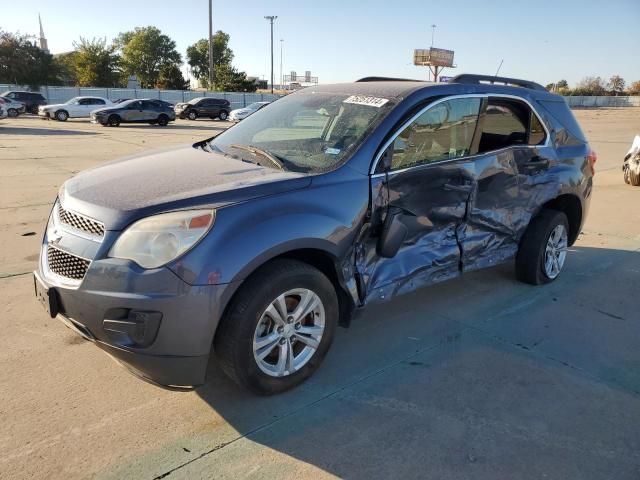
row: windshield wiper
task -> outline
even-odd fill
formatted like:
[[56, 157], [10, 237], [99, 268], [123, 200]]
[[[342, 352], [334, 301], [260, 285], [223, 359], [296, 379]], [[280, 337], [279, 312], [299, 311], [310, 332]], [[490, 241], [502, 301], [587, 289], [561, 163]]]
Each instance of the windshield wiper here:
[[286, 169], [282, 161], [275, 155], [265, 150], [250, 145], [232, 144], [228, 147], [249, 152], [255, 155], [259, 155], [264, 158], [268, 160], [274, 165], [281, 170], [286, 170]]

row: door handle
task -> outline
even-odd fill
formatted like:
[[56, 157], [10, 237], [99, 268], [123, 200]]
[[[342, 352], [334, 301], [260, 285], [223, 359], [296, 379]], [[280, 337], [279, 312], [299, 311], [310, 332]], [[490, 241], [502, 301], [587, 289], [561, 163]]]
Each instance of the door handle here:
[[530, 167], [532, 168], [536, 168], [545, 167], [549, 165], [549, 159], [538, 156], [533, 156], [525, 165]]
[[469, 183], [461, 184], [457, 184], [445, 183], [443, 187], [447, 191], [468, 192], [472, 189], [472, 185]]

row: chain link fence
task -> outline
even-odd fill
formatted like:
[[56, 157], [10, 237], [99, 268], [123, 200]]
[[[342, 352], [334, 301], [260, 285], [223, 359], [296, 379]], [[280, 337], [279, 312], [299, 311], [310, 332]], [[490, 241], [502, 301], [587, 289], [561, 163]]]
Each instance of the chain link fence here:
[[[47, 100], [49, 104], [63, 103], [76, 96], [98, 96], [112, 100], [121, 99], [146, 98], [159, 99], [172, 103], [187, 102], [195, 98], [206, 97], [225, 99], [229, 101], [232, 109], [245, 107], [249, 104], [259, 101], [272, 101], [277, 99], [280, 95], [270, 94], [235, 92], [216, 92], [194, 91], [146, 89], [107, 88], [42, 86], [39, 91]], [[30, 90], [23, 86], [4, 84], [0, 84], [0, 92], [11, 90]]]

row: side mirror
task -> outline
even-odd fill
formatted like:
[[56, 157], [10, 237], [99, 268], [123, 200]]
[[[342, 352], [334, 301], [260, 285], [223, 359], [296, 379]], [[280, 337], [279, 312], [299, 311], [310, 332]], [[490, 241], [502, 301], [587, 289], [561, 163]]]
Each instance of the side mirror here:
[[377, 252], [379, 256], [386, 258], [391, 258], [395, 256], [404, 242], [408, 232], [407, 227], [402, 223], [401, 219], [402, 211], [389, 211], [383, 227], [382, 232], [377, 245]]

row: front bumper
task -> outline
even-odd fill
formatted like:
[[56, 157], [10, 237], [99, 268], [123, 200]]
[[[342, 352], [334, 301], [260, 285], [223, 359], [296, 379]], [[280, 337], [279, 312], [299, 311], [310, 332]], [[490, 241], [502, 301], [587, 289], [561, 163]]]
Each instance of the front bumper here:
[[[107, 231], [101, 244], [93, 240], [80, 237], [62, 229], [61, 238], [54, 238], [51, 244], [45, 233], [39, 268], [34, 274], [44, 290], [55, 296], [57, 309], [52, 314], [76, 332], [95, 343], [135, 374], [153, 383], [172, 388], [193, 387], [204, 383], [214, 335], [227, 300], [236, 285], [229, 284], [194, 286], [186, 283], [168, 268], [161, 268], [146, 270], [131, 261], [106, 257], [119, 232]], [[47, 253], [49, 246], [89, 259], [90, 263], [83, 278], [78, 281], [70, 281], [50, 269]]]
[[39, 109], [38, 112], [38, 116], [39, 116], [46, 119], [50, 119], [51, 117], [51, 113], [48, 111]]

